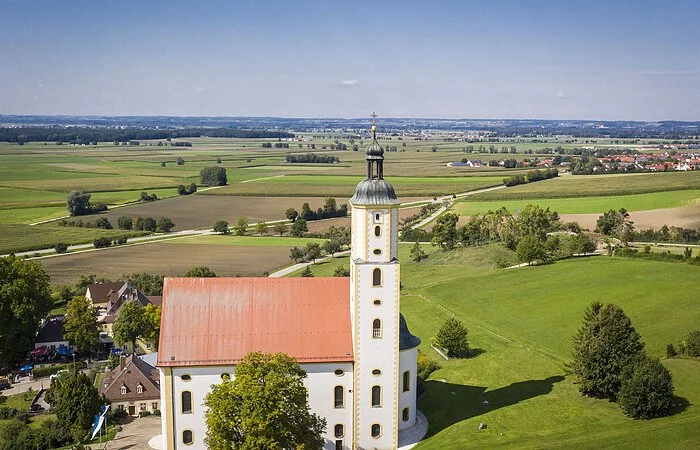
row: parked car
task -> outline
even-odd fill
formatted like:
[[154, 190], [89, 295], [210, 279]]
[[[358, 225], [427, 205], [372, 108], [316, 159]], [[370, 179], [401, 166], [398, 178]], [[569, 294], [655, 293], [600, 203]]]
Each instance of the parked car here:
[[37, 412], [45, 410], [43, 409], [45, 408], [41, 405], [37, 403], [33, 403], [35, 404], [31, 404], [29, 408], [29, 412]]
[[9, 389], [11, 388], [11, 384], [8, 378], [6, 377], [0, 377], [0, 390], [4, 390]]
[[64, 370], [59, 370], [59, 371], [55, 373], [50, 376], [50, 380], [53, 380], [59, 377], [64, 373], [68, 373], [68, 370], [66, 369], [62, 369]]

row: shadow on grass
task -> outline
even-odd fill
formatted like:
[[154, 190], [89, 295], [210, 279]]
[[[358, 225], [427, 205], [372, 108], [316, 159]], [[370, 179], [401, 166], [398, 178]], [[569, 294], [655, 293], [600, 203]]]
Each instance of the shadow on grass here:
[[671, 416], [682, 413], [682, 412], [686, 411], [691, 404], [685, 397], [674, 396], [673, 403], [671, 407], [667, 412], [666, 416]]
[[[564, 380], [564, 375], [559, 375], [540, 380], [532, 380], [514, 383], [508, 386], [490, 391], [485, 387], [453, 384], [432, 380], [424, 382], [425, 396], [420, 400], [419, 408], [428, 418], [429, 423], [428, 436], [431, 436], [454, 424], [500, 408], [507, 407], [532, 398], [550, 393], [553, 388], [554, 384]], [[489, 402], [486, 406], [483, 401]]]
[[481, 348], [470, 348], [469, 351], [470, 352], [468, 358], [469, 359], [475, 358], [483, 354], [484, 353], [487, 351]]

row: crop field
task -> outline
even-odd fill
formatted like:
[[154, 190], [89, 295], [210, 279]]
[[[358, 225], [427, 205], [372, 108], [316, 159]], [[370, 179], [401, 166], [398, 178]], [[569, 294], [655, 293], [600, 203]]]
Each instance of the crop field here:
[[477, 194], [470, 198], [473, 200], [486, 200], [552, 198], [625, 195], [678, 190], [697, 190], [700, 185], [700, 172], [695, 170], [690, 172], [669, 172], [653, 173], [597, 175], [568, 175], [542, 181], [520, 185], [497, 191]]
[[100, 237], [116, 238], [123, 236], [136, 236], [148, 234], [148, 232], [117, 230], [108, 230], [92, 228], [70, 227], [64, 227], [52, 224], [35, 226], [11, 224], [0, 224], [0, 254], [15, 253], [46, 248], [52, 248], [56, 243], [75, 244], [89, 243]]
[[465, 201], [460, 201], [454, 204], [451, 209], [460, 215], [467, 215], [482, 214], [490, 210], [494, 211], [503, 206], [512, 213], [519, 211], [527, 204], [535, 204], [563, 214], [585, 214], [594, 213], [601, 214], [611, 209], [625, 208], [629, 211], [641, 211], [700, 204], [700, 190], [684, 190], [682, 191], [671, 191], [615, 196], [580, 197], [572, 198], [542, 198], [522, 200], [511, 200], [469, 201], [472, 197]]
[[304, 246], [311, 239], [297, 238], [259, 237], [206, 236], [202, 237], [177, 239], [160, 242], [125, 246], [116, 248], [37, 259], [51, 277], [51, 283], [74, 284], [81, 275], [93, 274], [110, 279], [118, 279], [122, 274], [142, 271], [170, 276], [180, 276], [193, 266], [208, 266], [219, 276], [260, 276], [265, 272], [271, 272], [292, 263], [289, 257], [289, 250], [294, 246]]
[[[673, 373], [677, 405], [672, 416], [648, 421], [637, 421], [626, 418], [615, 403], [582, 397], [563, 367], [571, 352], [571, 339], [582, 319], [584, 309], [593, 301], [614, 302], [623, 308], [642, 337], [650, 354], [663, 357], [666, 343], [676, 342], [700, 325], [700, 268], [689, 265], [602, 257], [577, 258], [546, 265], [494, 271], [489, 248], [473, 248], [446, 254], [424, 245], [430, 257], [422, 263], [413, 263], [408, 256], [410, 245], [401, 245], [402, 272], [401, 310], [412, 332], [422, 339], [421, 350], [442, 365], [425, 384], [426, 394], [419, 402], [419, 408], [429, 419], [428, 436], [415, 449], [512, 448], [695, 448], [700, 438], [700, 360], [676, 359], [662, 361]], [[454, 315], [468, 327], [470, 347], [479, 349], [478, 356], [469, 359], [444, 361], [430, 347], [430, 341], [443, 321]], [[350, 266], [348, 257], [311, 266], [315, 276], [330, 276], [336, 265]], [[477, 428], [481, 421], [488, 426], [484, 431]], [[679, 290], [677, 280], [685, 280]]]

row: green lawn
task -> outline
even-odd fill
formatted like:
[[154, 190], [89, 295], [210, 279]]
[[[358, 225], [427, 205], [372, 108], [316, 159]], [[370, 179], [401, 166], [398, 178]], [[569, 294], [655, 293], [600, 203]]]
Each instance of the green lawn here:
[[[700, 360], [662, 360], [672, 373], [679, 405], [672, 416], [648, 421], [636, 421], [626, 418], [615, 403], [582, 397], [570, 378], [565, 375], [564, 364], [570, 357], [571, 339], [581, 322], [584, 309], [593, 301], [614, 302], [624, 309], [641, 335], [650, 354], [663, 357], [666, 343], [677, 342], [690, 331], [700, 328], [700, 268], [689, 265], [598, 256], [565, 260], [552, 264], [514, 269], [494, 269], [495, 259], [508, 257], [503, 250], [489, 246], [443, 253], [426, 244], [429, 259], [419, 264], [409, 260], [410, 245], [401, 245], [402, 278], [401, 309], [412, 332], [422, 339], [421, 350], [443, 365], [425, 384], [426, 392], [418, 407], [428, 418], [430, 425], [428, 436], [415, 449], [516, 448], [697, 448], [700, 434]], [[454, 315], [464, 322], [469, 330], [470, 345], [480, 351], [471, 359], [445, 361], [430, 348], [430, 340], [444, 320]], [[349, 266], [348, 257], [312, 265], [315, 276], [330, 276], [337, 265]], [[480, 422], [486, 423], [486, 430], [477, 429]]]
[[548, 207], [553, 211], [563, 214], [603, 213], [611, 209], [625, 208], [629, 211], [640, 211], [684, 206], [690, 204], [697, 204], [700, 199], [700, 190], [681, 190], [629, 195], [589, 197], [512, 200], [471, 201], [471, 198], [455, 203], [451, 209], [460, 215], [467, 215], [482, 214], [490, 210], [494, 211], [504, 206], [508, 211], [513, 212], [520, 211], [526, 204], [535, 204], [544, 208]]
[[54, 206], [52, 207], [5, 208], [0, 209], [0, 224], [28, 224], [62, 217], [67, 215], [68, 213], [65, 206]]

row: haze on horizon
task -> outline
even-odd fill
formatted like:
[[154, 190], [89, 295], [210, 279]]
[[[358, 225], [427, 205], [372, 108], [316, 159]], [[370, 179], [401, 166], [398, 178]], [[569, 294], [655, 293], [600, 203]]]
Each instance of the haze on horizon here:
[[0, 0], [0, 16], [5, 19], [0, 31], [0, 114], [334, 117], [365, 117], [374, 109], [386, 117], [588, 119], [609, 120], [700, 120], [700, 34], [693, 29], [692, 19], [700, 16], [700, 1], [516, 1], [439, 1], [342, 2], [322, 1], [196, 2], [174, 1], [132, 2], [110, 1]]

